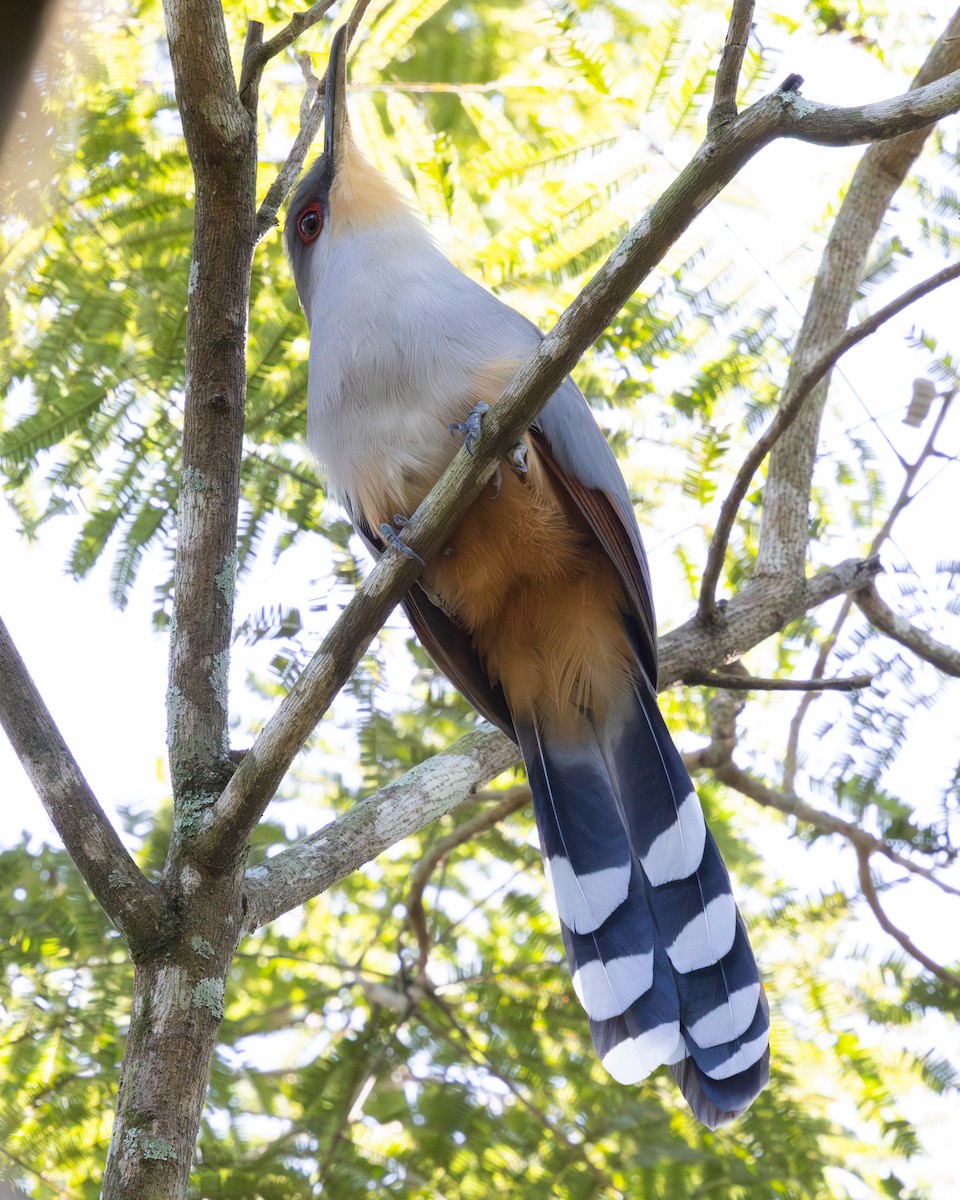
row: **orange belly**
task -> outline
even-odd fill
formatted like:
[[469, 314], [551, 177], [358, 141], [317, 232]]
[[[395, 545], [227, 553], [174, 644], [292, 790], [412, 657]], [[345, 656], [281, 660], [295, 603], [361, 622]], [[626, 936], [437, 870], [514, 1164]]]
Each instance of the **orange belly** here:
[[556, 490], [531, 448], [527, 456], [528, 472], [523, 480], [504, 465], [499, 495], [490, 486], [468, 512], [442, 554], [425, 567], [422, 583], [456, 621], [468, 630], [491, 681], [501, 683], [514, 716], [535, 715], [550, 726], [570, 726], [582, 721], [584, 713], [599, 715], [631, 688], [635, 669], [632, 651], [620, 617], [628, 607], [617, 571], [574, 506]]

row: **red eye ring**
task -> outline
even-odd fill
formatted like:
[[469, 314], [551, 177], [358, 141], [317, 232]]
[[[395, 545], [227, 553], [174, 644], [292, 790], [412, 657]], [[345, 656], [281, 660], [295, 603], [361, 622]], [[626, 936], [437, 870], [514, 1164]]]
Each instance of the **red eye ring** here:
[[323, 226], [323, 215], [319, 202], [314, 202], [305, 208], [299, 215], [297, 219], [297, 230], [299, 238], [304, 245], [310, 245], [319, 235]]

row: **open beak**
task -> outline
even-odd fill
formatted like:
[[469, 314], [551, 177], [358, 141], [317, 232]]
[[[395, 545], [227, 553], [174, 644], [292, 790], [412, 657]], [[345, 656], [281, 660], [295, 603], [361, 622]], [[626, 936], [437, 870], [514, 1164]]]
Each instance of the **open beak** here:
[[326, 76], [325, 95], [325, 115], [324, 154], [330, 181], [335, 177], [341, 159], [346, 122], [346, 77], [347, 27], [342, 25], [335, 35], [332, 43]]

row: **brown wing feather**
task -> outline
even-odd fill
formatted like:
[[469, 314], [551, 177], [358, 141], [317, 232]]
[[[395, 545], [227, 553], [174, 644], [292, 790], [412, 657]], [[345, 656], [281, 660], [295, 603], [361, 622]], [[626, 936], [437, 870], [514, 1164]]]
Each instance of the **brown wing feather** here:
[[512, 718], [503, 692], [499, 685], [491, 684], [485, 672], [469, 635], [447, 615], [430, 601], [419, 585], [415, 585], [401, 603], [422, 646], [438, 668], [479, 712], [512, 739], [516, 740]]
[[555, 483], [571, 498], [588, 523], [616, 568], [627, 591], [636, 625], [632, 631], [637, 652], [654, 688], [657, 680], [657, 659], [656, 626], [648, 571], [638, 529], [627, 526], [623, 517], [607, 492], [600, 488], [589, 488], [573, 475], [560, 467], [544, 433], [536, 427], [531, 427], [527, 434]]
[[[414, 584], [401, 602], [417, 638], [435, 665], [479, 712], [512, 739], [516, 740], [512, 718], [502, 690], [498, 685], [491, 684], [474, 647], [470, 635], [445, 613], [431, 602], [419, 584]], [[351, 512], [353, 524], [375, 559], [380, 557], [385, 546], [364, 521]]]

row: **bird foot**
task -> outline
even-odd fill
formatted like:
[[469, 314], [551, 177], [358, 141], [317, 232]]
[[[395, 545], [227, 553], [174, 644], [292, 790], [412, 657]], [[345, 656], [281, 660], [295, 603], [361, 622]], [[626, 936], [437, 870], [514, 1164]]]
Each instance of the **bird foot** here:
[[[479, 438], [482, 416], [491, 409], [489, 405], [482, 401], [477, 403], [468, 415], [465, 421], [450, 423], [449, 428], [451, 435], [463, 435], [464, 445], [468, 453], [472, 453], [472, 444]], [[526, 456], [529, 449], [521, 439], [509, 451], [506, 458], [512, 469], [522, 478], [527, 474]], [[494, 497], [498, 497], [502, 484], [502, 474], [499, 465], [493, 477]]]
[[526, 456], [528, 451], [525, 441], [520, 440], [511, 449], [507, 455], [507, 460], [515, 471], [520, 476], [525, 476], [527, 472]]
[[471, 410], [464, 422], [460, 423], [449, 423], [449, 430], [452, 435], [462, 435], [464, 439], [464, 445], [468, 453], [472, 453], [473, 442], [479, 437], [481, 421], [484, 414], [489, 411], [490, 406], [484, 402], [480, 401]]
[[[383, 522], [379, 527], [379, 532], [384, 541], [390, 546], [405, 556], [413, 559], [424, 566], [424, 560], [412, 548], [402, 541], [393, 525]], [[409, 519], [399, 514], [394, 514], [393, 523], [401, 530], [409, 523]]]
[[[526, 444], [521, 440], [507, 453], [506, 460], [522, 482], [526, 478], [527, 472], [526, 458], [527, 450]], [[493, 476], [493, 494], [495, 500], [499, 495], [502, 484], [502, 472], [499, 463]]]

